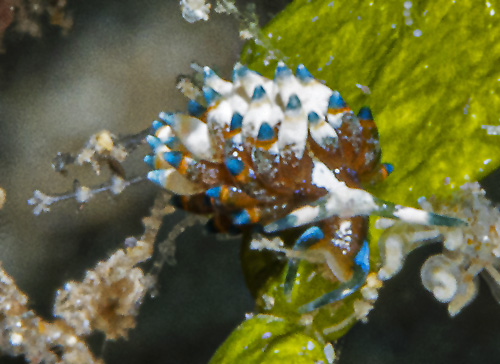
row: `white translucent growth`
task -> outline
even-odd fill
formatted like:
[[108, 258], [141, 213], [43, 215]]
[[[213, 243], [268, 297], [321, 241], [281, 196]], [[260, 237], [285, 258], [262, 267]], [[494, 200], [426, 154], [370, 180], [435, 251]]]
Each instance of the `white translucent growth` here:
[[362, 300], [355, 300], [353, 304], [354, 312], [356, 318], [362, 322], [365, 323], [367, 322], [367, 317], [374, 307], [372, 303]]
[[441, 254], [431, 256], [424, 264], [421, 271], [421, 276], [424, 286], [441, 302], [448, 303], [448, 311], [453, 317], [475, 298], [478, 288], [478, 275], [483, 276], [496, 300], [500, 303], [500, 212], [485, 196], [485, 192], [480, 187], [478, 183], [469, 183], [464, 185], [456, 192], [451, 201], [439, 203], [433, 199], [419, 201], [422, 208], [435, 213], [457, 217], [467, 222], [468, 226], [435, 228], [414, 226], [399, 221], [395, 223], [384, 232], [379, 243], [383, 265], [379, 272], [380, 279], [386, 279], [398, 272], [406, 256], [410, 251], [426, 242], [435, 241], [438, 237], [443, 243], [443, 250]]
[[241, 39], [244, 40], [248, 40], [253, 38], [253, 34], [247, 29], [244, 29], [239, 32], [239, 34]]
[[111, 182], [110, 191], [114, 194], [116, 195], [121, 193], [127, 186], [127, 182], [123, 178], [116, 175], [111, 176]]
[[367, 276], [365, 284], [360, 290], [361, 293], [364, 300], [369, 301], [374, 301], [379, 298], [378, 297], [378, 291], [382, 286], [382, 281], [378, 278], [376, 274], [372, 272]]
[[77, 202], [82, 203], [88, 202], [93, 196], [92, 190], [88, 187], [84, 186], [78, 186], [75, 191], [75, 198]]
[[228, 0], [218, 0], [216, 4], [216, 6], [214, 10], [218, 13], [234, 14], [238, 14], [238, 10], [236, 7], [234, 3], [234, 1]]
[[34, 209], [33, 210], [33, 214], [38, 216], [41, 212], [48, 212], [50, 209], [50, 205], [58, 200], [56, 197], [51, 196], [47, 195], [42, 192], [38, 190], [35, 190], [32, 198], [27, 201], [29, 205], [35, 205]]
[[422, 282], [425, 288], [434, 294], [435, 297], [438, 301], [446, 303], [450, 302], [457, 293], [459, 285], [458, 281], [460, 278], [460, 273], [458, 268], [451, 259], [448, 258], [443, 255], [435, 255], [426, 260], [421, 270], [421, 276]]
[[384, 242], [383, 246], [380, 244], [381, 250], [381, 256], [384, 263], [383, 267], [380, 269], [378, 274], [380, 279], [387, 280], [400, 271], [405, 258], [404, 245], [403, 240], [399, 236], [395, 235], [396, 236], [389, 236]]
[[368, 315], [374, 307], [374, 303], [378, 298], [378, 292], [382, 286], [382, 281], [378, 278], [376, 273], [372, 272], [373, 273], [368, 274], [366, 281], [362, 288], [360, 290], [363, 299], [358, 299], [354, 301], [354, 314], [356, 319], [364, 323], [368, 322]]
[[76, 157], [75, 161], [78, 165], [90, 164], [98, 176], [100, 173], [101, 158], [110, 157], [119, 162], [123, 162], [127, 156], [127, 152], [123, 146], [119, 144], [118, 145], [113, 141], [117, 138], [107, 130], [103, 130], [91, 136], [83, 148]]
[[117, 194], [121, 193], [126, 188], [133, 184], [137, 183], [145, 179], [143, 176], [136, 177], [129, 180], [125, 180], [118, 176], [113, 175], [109, 184], [107, 184], [91, 188], [89, 187], [78, 185], [75, 188], [74, 192], [54, 196], [48, 195], [38, 190], [35, 190], [32, 198], [27, 201], [28, 205], [34, 205], [33, 214], [38, 215], [42, 212], [46, 212], [50, 211], [50, 205], [54, 204], [54, 203], [70, 199], [74, 199], [80, 203], [86, 203], [97, 194], [107, 191]]
[[202, 20], [207, 21], [210, 10], [211, 4], [207, 3], [203, 0], [181, 0], [180, 3], [183, 18], [190, 23], [194, 23], [194, 22]]
[[328, 364], [332, 364], [335, 362], [336, 358], [335, 352], [332, 344], [330, 343], [329, 343], [325, 345], [324, 349], [324, 353], [327, 360]]
[[425, 243], [436, 241], [440, 234], [439, 230], [429, 228], [415, 225], [410, 227], [407, 223], [398, 222], [386, 223], [387, 219], [380, 219], [381, 223], [377, 223], [377, 228], [384, 228], [387, 226], [391, 226], [381, 237], [379, 241], [380, 256], [382, 259], [383, 264], [378, 273], [378, 277], [383, 280], [387, 280], [400, 271], [407, 254], [417, 246], [421, 246]]
[[323, 334], [328, 335], [336, 333], [344, 329], [356, 321], [360, 321], [364, 323], [368, 322], [368, 316], [374, 307], [374, 303], [378, 297], [378, 292], [382, 285], [382, 281], [377, 277], [376, 273], [373, 272], [368, 274], [365, 283], [360, 290], [361, 294], [361, 298], [354, 301], [353, 304], [354, 312], [338, 323], [323, 329]]

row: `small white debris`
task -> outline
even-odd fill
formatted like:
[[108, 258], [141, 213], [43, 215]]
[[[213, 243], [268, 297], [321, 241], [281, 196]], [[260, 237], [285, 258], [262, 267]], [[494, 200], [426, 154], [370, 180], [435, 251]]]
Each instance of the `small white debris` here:
[[14, 333], [10, 335], [10, 340], [9, 340], [12, 346], [18, 346], [22, 344], [23, 340], [23, 336], [18, 333]]
[[324, 353], [326, 358], [328, 362], [328, 364], [332, 364], [335, 362], [336, 358], [335, 352], [332, 344], [330, 343], [329, 343], [325, 345], [324, 349]]
[[85, 186], [78, 186], [76, 189], [75, 194], [75, 198], [77, 202], [83, 203], [88, 202], [93, 196], [92, 190], [89, 188]]
[[244, 29], [239, 32], [240, 39], [244, 40], [248, 40], [253, 38], [253, 34], [247, 29]]
[[312, 341], [308, 341], [307, 345], [307, 349], [310, 351], [312, 351], [315, 347], [314, 343]]
[[362, 85], [358, 83], [357, 82], [356, 87], [360, 89], [364, 94], [369, 95], [371, 94], [371, 92], [368, 86]]
[[204, 0], [181, 0], [180, 3], [183, 18], [190, 23], [193, 23], [197, 21], [201, 20], [208, 21], [208, 15], [210, 11], [211, 4], [207, 4]]
[[114, 194], [116, 195], [121, 193], [127, 186], [127, 182], [122, 178], [116, 175], [113, 175], [111, 179], [111, 184], [110, 191]]
[[262, 335], [262, 339], [267, 339], [271, 337], [271, 332], [267, 332]]
[[74, 336], [69, 336], [66, 341], [66, 344], [71, 347], [71, 346], [75, 345], [78, 341], [76, 337]]
[[214, 10], [218, 13], [234, 14], [238, 14], [238, 10], [233, 0], [218, 0], [216, 4], [216, 6]]

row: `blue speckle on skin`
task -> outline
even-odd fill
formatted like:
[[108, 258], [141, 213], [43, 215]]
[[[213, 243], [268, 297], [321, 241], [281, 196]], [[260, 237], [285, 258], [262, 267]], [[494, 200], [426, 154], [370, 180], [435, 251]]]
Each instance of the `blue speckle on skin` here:
[[312, 75], [306, 68], [303, 64], [299, 64], [297, 67], [296, 72], [296, 76], [299, 80], [303, 82], [308, 82], [315, 78]]
[[359, 111], [357, 117], [361, 120], [373, 120], [373, 118], [372, 113], [369, 107], [363, 106]]
[[214, 187], [209, 189], [205, 192], [206, 195], [211, 198], [218, 199], [220, 195], [222, 189], [219, 185], [218, 187]]
[[150, 166], [152, 168], [154, 168], [155, 156], [153, 155], [146, 155], [144, 158], [144, 162]]
[[206, 86], [205, 85], [202, 89], [203, 94], [207, 104], [208, 105], [212, 104], [215, 101], [221, 97], [221, 95], [211, 88]]
[[384, 166], [388, 174], [391, 174], [393, 172], [394, 168], [392, 164], [388, 163], [383, 163]]
[[355, 264], [361, 267], [362, 271], [367, 273], [369, 269], [369, 250], [368, 243], [365, 241], [362, 246], [360, 250], [357, 254], [354, 259]]
[[150, 181], [154, 183], [163, 187], [163, 183], [165, 178], [165, 170], [154, 170], [149, 172], [148, 171], [147, 177]]
[[329, 104], [328, 107], [334, 109], [338, 109], [343, 108], [347, 106], [345, 102], [338, 91], [334, 91], [329, 100]]
[[206, 108], [201, 105], [200, 104], [193, 100], [189, 100], [188, 103], [187, 108], [189, 115], [196, 117], [198, 117], [202, 115], [206, 110]]
[[206, 79], [216, 76], [215, 72], [213, 70], [208, 67], [204, 67], [203, 69], [204, 73], [204, 79]]
[[262, 123], [258, 133], [257, 139], [260, 141], [269, 141], [273, 139], [274, 135], [274, 130], [268, 123], [264, 122], [265, 123]]
[[156, 131], [160, 128], [165, 125], [165, 124], [157, 120], [154, 120], [152, 124], [154, 132], [155, 131]]
[[316, 113], [312, 111], [308, 115], [308, 121], [312, 124], [316, 124], [320, 119], [317, 113]]
[[232, 215], [233, 217], [233, 223], [240, 226], [243, 225], [247, 225], [251, 223], [251, 219], [250, 216], [246, 210], [242, 210], [238, 212], [237, 212]]
[[159, 114], [159, 118], [164, 121], [167, 125], [171, 126], [175, 124], [175, 114], [171, 113], [160, 112]]
[[249, 70], [247, 67], [240, 64], [237, 64], [233, 69], [233, 71], [232, 78], [234, 82], [237, 78], [244, 77]]
[[146, 141], [149, 145], [150, 147], [153, 151], [157, 149], [159, 147], [163, 145], [163, 143], [157, 138], [151, 135], [147, 135], [149, 136], [146, 136]]
[[318, 20], [318, 16], [314, 16], [316, 17], [313, 17], [312, 22], [314, 22]]
[[236, 176], [240, 174], [244, 169], [244, 163], [239, 159], [230, 157], [225, 160], [225, 164], [229, 172], [234, 176]]
[[235, 112], [232, 117], [230, 125], [230, 130], [232, 131], [236, 130], [241, 129], [242, 125], [243, 116], [240, 114], [236, 112]]
[[323, 232], [319, 227], [313, 226], [305, 231], [299, 238], [296, 242], [296, 246], [302, 249], [306, 249], [310, 246], [322, 239], [324, 238], [324, 234]]
[[275, 72], [275, 78], [281, 78], [291, 76], [292, 74], [291, 70], [283, 63], [281, 61], [277, 66]]
[[264, 88], [260, 85], [256, 87], [255, 88], [252, 97], [252, 99], [253, 101], [261, 99], [266, 94]]
[[165, 141], [165, 145], [170, 149], [177, 149], [180, 145], [181, 144], [179, 139], [177, 137], [173, 136], [171, 136]]
[[286, 107], [287, 110], [296, 110], [300, 108], [301, 107], [301, 103], [297, 95], [295, 94], [294, 94], [290, 96], [288, 103]]
[[166, 152], [164, 153], [164, 157], [165, 161], [175, 168], [178, 168], [182, 160], [183, 156], [181, 152], [173, 151], [169, 151], [171, 152]]

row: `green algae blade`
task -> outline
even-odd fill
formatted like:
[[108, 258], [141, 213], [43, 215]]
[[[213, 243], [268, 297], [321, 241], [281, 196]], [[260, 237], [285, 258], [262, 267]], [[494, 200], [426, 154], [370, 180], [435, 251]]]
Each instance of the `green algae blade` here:
[[[340, 93], [354, 111], [365, 105], [371, 107], [380, 135], [383, 161], [393, 164], [395, 171], [384, 181], [369, 190], [379, 198], [400, 204], [417, 207], [418, 197], [432, 195], [444, 199], [465, 182], [480, 180], [500, 166], [500, 136], [488, 135], [483, 125], [500, 125], [500, 1], [481, 3], [472, 0], [404, 1], [295, 0], [262, 31], [275, 53], [284, 56], [289, 68], [303, 63], [313, 75]], [[291, 305], [281, 304], [283, 274], [275, 274], [264, 285], [254, 279], [259, 276], [247, 268], [254, 276], [247, 277], [259, 301], [264, 295], [276, 301], [268, 316], [288, 322], [299, 322], [300, 318]], [[269, 50], [251, 43], [242, 51], [242, 62], [269, 78], [273, 76], [276, 60], [269, 56]], [[340, 322], [352, 314], [352, 298], [330, 309], [328, 315], [320, 312], [314, 322], [314, 329], [327, 328]], [[305, 301], [318, 296], [318, 288], [310, 289], [302, 280], [294, 292]], [[375, 267], [379, 259], [376, 244], [380, 232], [371, 228], [371, 265]], [[216, 355], [219, 359], [229, 354], [228, 346], [235, 349], [230, 358], [237, 358], [238, 351], [233, 334]], [[326, 341], [344, 334], [344, 329], [325, 336]], [[244, 264], [249, 267], [260, 258], [250, 255]], [[246, 331], [260, 324], [246, 321]], [[303, 335], [304, 330], [299, 330], [290, 336]], [[261, 302], [259, 309], [266, 312], [265, 304]]]
[[268, 364], [281, 363], [307, 364], [312, 363], [328, 363], [323, 350], [324, 346], [315, 339], [303, 333], [298, 325], [291, 323], [284, 319], [268, 315], [256, 315], [246, 320], [236, 329], [232, 333], [211, 359], [210, 364], [231, 364], [235, 363], [244, 364], [264, 363]]

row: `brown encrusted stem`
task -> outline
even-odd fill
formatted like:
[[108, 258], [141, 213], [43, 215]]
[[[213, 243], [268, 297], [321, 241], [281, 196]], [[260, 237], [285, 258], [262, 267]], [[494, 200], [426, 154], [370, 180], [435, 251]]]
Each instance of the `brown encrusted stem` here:
[[150, 216], [143, 219], [145, 230], [139, 240], [131, 237], [125, 240], [125, 248], [117, 250], [108, 260], [99, 262], [93, 270], [87, 271], [84, 280], [80, 282], [71, 281], [66, 283], [63, 289], [58, 290], [54, 307], [54, 315], [64, 319], [75, 331], [79, 335], [88, 335], [95, 330], [102, 331], [108, 340], [114, 340], [120, 338], [126, 338], [129, 330], [135, 327], [138, 310], [146, 295], [154, 284], [154, 277], [145, 273], [136, 265], [151, 258], [154, 248], [154, 243], [164, 215], [173, 212], [173, 207], [168, 204], [168, 194], [161, 192], [156, 199]]
[[83, 340], [76, 335], [74, 329], [70, 327], [62, 320], [57, 320], [51, 323], [43, 320], [27, 307], [28, 299], [18, 288], [12, 278], [0, 267], [0, 347], [2, 352], [14, 356], [23, 355], [29, 363], [44, 363], [48, 364], [57, 363], [66, 364], [89, 363], [104, 363], [94, 357]]
[[61, 318], [51, 322], [43, 320], [27, 307], [29, 301], [27, 296], [20, 291], [11, 277], [0, 266], [0, 349], [3, 353], [14, 356], [23, 355], [28, 362], [33, 363], [59, 364], [104, 363], [93, 356], [82, 337], [90, 333], [95, 329], [103, 331], [109, 340], [127, 336], [128, 329], [135, 327], [135, 317], [146, 293], [152, 285], [152, 279], [135, 265], [151, 258], [155, 239], [161, 224], [162, 217], [166, 214], [173, 212], [173, 207], [168, 204], [169, 195], [161, 192], [156, 199], [150, 216], [143, 219], [145, 231], [140, 239], [128, 238], [125, 242], [126, 248], [117, 250], [107, 261], [99, 262], [93, 270], [88, 271], [83, 282], [68, 282], [58, 293], [54, 307], [55, 314]]

